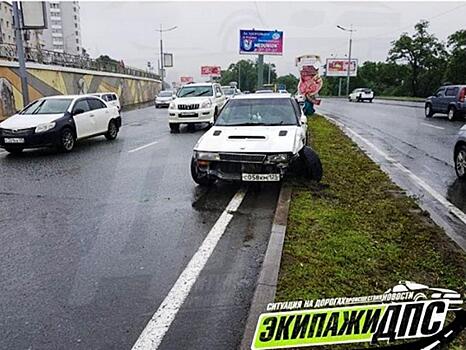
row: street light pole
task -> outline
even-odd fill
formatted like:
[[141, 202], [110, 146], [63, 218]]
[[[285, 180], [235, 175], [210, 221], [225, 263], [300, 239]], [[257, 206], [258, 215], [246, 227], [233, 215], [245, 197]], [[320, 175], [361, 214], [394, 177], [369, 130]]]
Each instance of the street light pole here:
[[14, 17], [15, 37], [17, 52], [19, 67], [19, 73], [21, 80], [21, 87], [23, 99], [23, 106], [29, 105], [29, 97], [28, 88], [27, 73], [25, 64], [25, 60], [23, 42], [23, 34], [21, 30], [22, 25], [20, 17], [21, 18], [19, 10], [17, 1], [13, 1], [13, 13]]
[[353, 29], [353, 25], [351, 24], [350, 28], [345, 28], [339, 25], [337, 25], [337, 28], [342, 29], [340, 30], [346, 31], [350, 33], [349, 42], [348, 62], [347, 69], [347, 73], [346, 92], [347, 97], [349, 94], [350, 77], [351, 63], [352, 43], [352, 33], [357, 30], [355, 30]]
[[166, 32], [174, 30], [178, 27], [177, 26], [173, 26], [173, 27], [167, 29], [163, 29], [162, 23], [159, 30], [158, 28], [158, 30], [160, 34], [160, 67], [161, 85], [162, 83], [161, 90], [165, 89], [164, 88], [164, 63], [163, 44], [163, 32]]

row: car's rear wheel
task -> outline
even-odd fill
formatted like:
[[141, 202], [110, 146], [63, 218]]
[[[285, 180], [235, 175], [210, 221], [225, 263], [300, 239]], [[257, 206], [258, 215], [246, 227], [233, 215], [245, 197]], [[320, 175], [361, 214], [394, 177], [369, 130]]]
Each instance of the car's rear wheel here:
[[372, 103], [373, 102], [373, 98], [369, 99], [369, 102]]
[[427, 118], [431, 118], [433, 115], [432, 106], [430, 104], [426, 104], [425, 107], [425, 117]]
[[455, 156], [455, 169], [457, 176], [461, 179], [466, 179], [466, 145], [461, 145]]
[[452, 106], [450, 108], [449, 106], [448, 113], [448, 119], [451, 121], [455, 120], [457, 116], [456, 108]]
[[5, 147], [5, 150], [11, 154], [16, 155], [22, 153], [23, 149], [24, 148], [16, 147]]
[[66, 128], [62, 130], [59, 141], [58, 146], [59, 150], [65, 152], [71, 152], [73, 149], [75, 145], [75, 137], [71, 129], [70, 128]]
[[204, 186], [208, 186], [212, 185], [215, 181], [215, 179], [199, 171], [199, 168], [195, 159], [193, 157], [191, 160], [191, 174], [194, 181], [195, 182], [199, 185]]
[[108, 140], [113, 140], [117, 138], [118, 132], [119, 131], [118, 126], [117, 126], [115, 121], [113, 120], [112, 120], [109, 122], [107, 134], [106, 132], [105, 137]]
[[171, 133], [179, 133], [179, 129], [180, 125], [176, 123], [169, 123], [169, 125]]

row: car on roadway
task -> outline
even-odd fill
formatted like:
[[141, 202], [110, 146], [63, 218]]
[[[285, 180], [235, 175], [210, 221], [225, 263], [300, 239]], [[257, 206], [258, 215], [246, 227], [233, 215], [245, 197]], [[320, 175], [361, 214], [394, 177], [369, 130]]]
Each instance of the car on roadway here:
[[69, 152], [73, 149], [77, 140], [96, 136], [103, 135], [109, 140], [113, 140], [117, 137], [121, 123], [121, 116], [117, 107], [108, 105], [100, 98], [90, 95], [61, 95], [42, 98], [34, 101], [28, 105], [21, 111], [0, 123], [0, 146], [10, 153], [17, 154], [28, 148], [55, 146], [62, 151]]
[[436, 93], [425, 100], [425, 114], [426, 118], [430, 118], [437, 113], [446, 114], [450, 121], [466, 115], [466, 85], [447, 85], [439, 88]]
[[460, 130], [457, 137], [454, 148], [454, 157], [455, 171], [458, 177], [463, 180], [466, 180], [466, 124]]
[[209, 185], [218, 180], [237, 181], [278, 181], [282, 180], [286, 172], [298, 159], [303, 158], [307, 139], [307, 119], [296, 100], [290, 95], [276, 93], [259, 95], [251, 94], [238, 96], [228, 102], [220, 113], [215, 125], [202, 136], [194, 147], [191, 163], [191, 173], [194, 181], [200, 185]]
[[166, 91], [162, 91], [156, 96], [155, 101], [155, 108], [168, 107], [169, 107], [170, 103], [176, 98], [176, 94], [173, 91], [169, 90], [164, 90]]
[[234, 97], [238, 94], [239, 94], [239, 90], [235, 87], [229, 86], [222, 86], [221, 88], [227, 100]]
[[348, 99], [349, 102], [355, 101], [358, 102], [362, 102], [367, 101], [372, 102], [374, 98], [374, 93], [371, 89], [367, 88], [359, 88], [355, 89], [349, 94]]
[[105, 92], [107, 93], [98, 93], [92, 94], [92, 95], [100, 98], [105, 101], [105, 102], [107, 105], [117, 107], [120, 112], [121, 108], [121, 104], [119, 98], [117, 94], [113, 93]]
[[174, 101], [169, 104], [169, 125], [171, 132], [179, 132], [179, 128], [180, 124], [186, 124], [191, 125], [201, 123], [208, 123], [213, 124], [217, 118], [219, 112], [227, 101], [219, 83], [191, 83], [180, 88]]

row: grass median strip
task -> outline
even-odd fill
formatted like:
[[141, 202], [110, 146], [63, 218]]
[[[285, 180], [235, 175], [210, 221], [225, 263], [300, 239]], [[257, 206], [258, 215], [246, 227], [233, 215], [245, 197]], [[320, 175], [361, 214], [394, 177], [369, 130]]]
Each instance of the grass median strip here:
[[[466, 255], [416, 204], [414, 200], [403, 193], [376, 164], [371, 161], [339, 128], [320, 116], [310, 118], [309, 124], [312, 146], [319, 153], [324, 169], [324, 177], [321, 184], [309, 183], [294, 179], [290, 180], [293, 192], [276, 297], [277, 301], [368, 295], [382, 293], [402, 280], [409, 280], [435, 287], [451, 288], [464, 294], [466, 290]], [[451, 348], [466, 348], [464, 333]], [[348, 349], [353, 346], [341, 346]]]

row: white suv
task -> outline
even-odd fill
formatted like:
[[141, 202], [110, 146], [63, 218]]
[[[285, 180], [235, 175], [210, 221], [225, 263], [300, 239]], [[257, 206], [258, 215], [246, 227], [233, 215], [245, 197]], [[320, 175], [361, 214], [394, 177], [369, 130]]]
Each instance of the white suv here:
[[176, 99], [169, 104], [169, 125], [172, 132], [179, 132], [179, 124], [214, 123], [220, 110], [226, 102], [226, 98], [219, 84], [215, 83], [198, 83], [194, 84], [188, 84], [184, 86], [178, 91]]

